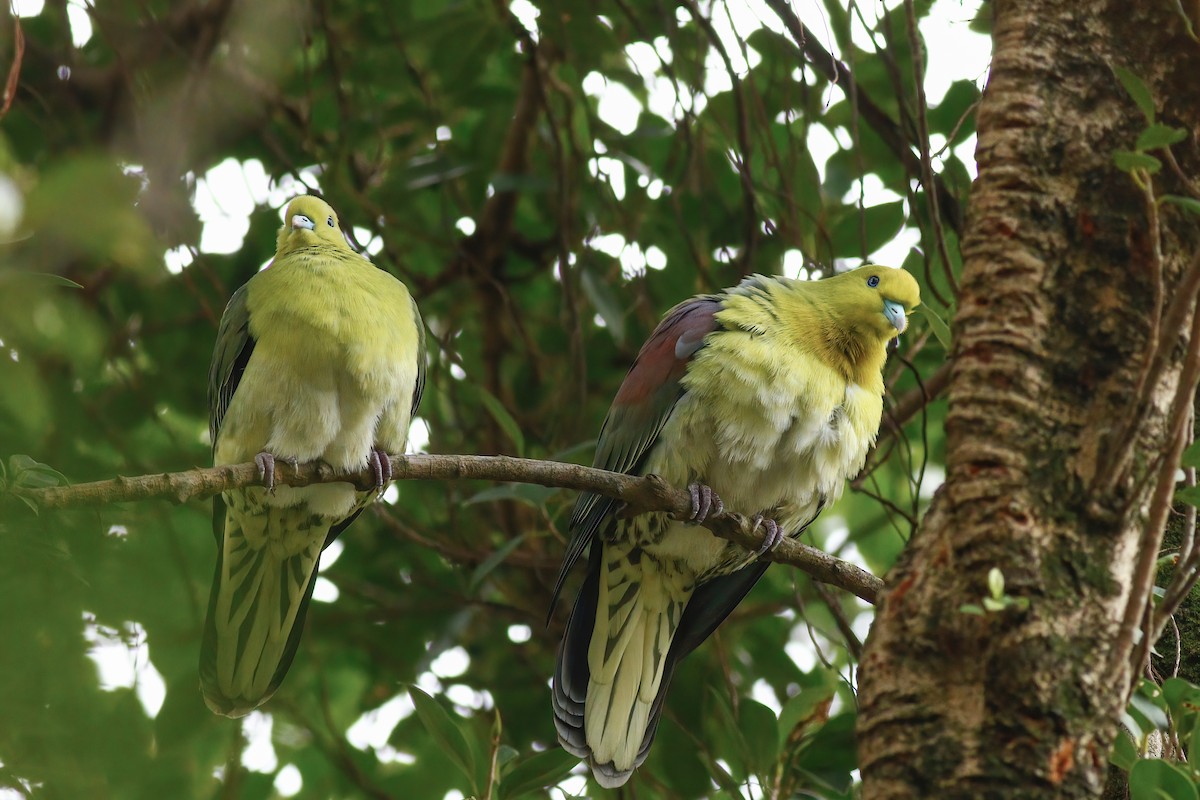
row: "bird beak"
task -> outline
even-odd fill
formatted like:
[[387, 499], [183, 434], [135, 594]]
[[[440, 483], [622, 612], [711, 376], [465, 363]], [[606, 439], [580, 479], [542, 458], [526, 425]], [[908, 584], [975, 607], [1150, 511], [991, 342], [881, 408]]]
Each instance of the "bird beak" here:
[[904, 307], [900, 304], [890, 300], [884, 300], [884, 315], [897, 331], [898, 333], [902, 333], [906, 330], [907, 324], [907, 319]]
[[292, 216], [291, 225], [293, 229], [305, 228], [311, 231], [315, 229], [315, 225], [313, 221], [306, 216], [299, 214]]

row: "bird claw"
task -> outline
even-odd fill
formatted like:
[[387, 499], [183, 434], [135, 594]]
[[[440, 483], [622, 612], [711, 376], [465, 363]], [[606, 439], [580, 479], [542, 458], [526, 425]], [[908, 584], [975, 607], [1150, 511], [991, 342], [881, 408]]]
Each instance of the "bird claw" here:
[[688, 487], [691, 503], [690, 513], [686, 521], [691, 524], [701, 524], [710, 516], [715, 516], [724, 512], [723, 502], [717, 493], [708, 486], [701, 483], [691, 483]]
[[753, 518], [751, 532], [755, 532], [761, 527], [765, 528], [764, 542], [756, 552], [757, 557], [775, 549], [780, 543], [784, 537], [782, 529], [773, 518], [765, 517], [760, 513]]
[[372, 448], [368, 457], [368, 462], [373, 474], [376, 493], [382, 494], [387, 484], [392, 479], [393, 473], [389, 456], [384, 450], [377, 448]]
[[[276, 456], [268, 451], [262, 451], [255, 456], [254, 461], [259, 470], [259, 478], [263, 486], [267, 489], [268, 493], [274, 494], [276, 486], [275, 476]], [[299, 461], [295, 456], [282, 459], [296, 471], [298, 467]]]

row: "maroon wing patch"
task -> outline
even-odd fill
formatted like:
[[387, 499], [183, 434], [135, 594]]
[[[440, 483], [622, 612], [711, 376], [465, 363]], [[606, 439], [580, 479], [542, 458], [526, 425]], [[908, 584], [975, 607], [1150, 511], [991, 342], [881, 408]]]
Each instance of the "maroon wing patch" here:
[[684, 302], [671, 309], [644, 344], [614, 399], [613, 406], [635, 406], [644, 402], [665, 386], [677, 383], [684, 373], [688, 360], [701, 346], [705, 337], [717, 327], [715, 315], [720, 308], [719, 300], [708, 297], [699, 297]]

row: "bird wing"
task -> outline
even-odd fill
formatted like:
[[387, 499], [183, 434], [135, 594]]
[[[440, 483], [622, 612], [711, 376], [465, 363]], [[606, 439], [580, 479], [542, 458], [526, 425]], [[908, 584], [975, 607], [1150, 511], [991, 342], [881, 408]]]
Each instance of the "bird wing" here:
[[[637, 474], [646, 455], [656, 441], [684, 391], [680, 383], [691, 357], [703, 346], [705, 339], [718, 325], [715, 315], [722, 306], [717, 296], [700, 296], [681, 303], [669, 311], [643, 346], [614, 399], [599, 435], [593, 466], [615, 472]], [[585, 491], [579, 497], [569, 524], [572, 535], [554, 590], [551, 605], [552, 610], [567, 574], [605, 523], [618, 509], [619, 501]]]
[[409, 297], [414, 321], [417, 329], [417, 373], [412, 400], [410, 418], [415, 417], [425, 386], [427, 363], [426, 340], [426, 333], [422, 318], [415, 300], [410, 293]]
[[242, 285], [231, 297], [221, 320], [209, 372], [208, 400], [210, 415], [210, 437], [214, 451], [222, 422], [256, 344], [249, 331], [249, 312], [247, 306], [247, 284]]

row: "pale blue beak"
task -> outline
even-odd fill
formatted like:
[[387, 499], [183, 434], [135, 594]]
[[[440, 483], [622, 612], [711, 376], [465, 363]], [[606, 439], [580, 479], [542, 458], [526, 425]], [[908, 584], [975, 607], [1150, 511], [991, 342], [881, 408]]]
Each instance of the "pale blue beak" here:
[[900, 334], [906, 330], [907, 324], [907, 319], [905, 309], [901, 304], [890, 300], [884, 300], [884, 315]]
[[315, 230], [315, 223], [305, 215], [297, 214], [292, 217], [291, 222], [293, 229], [297, 229], [304, 228], [310, 230]]

